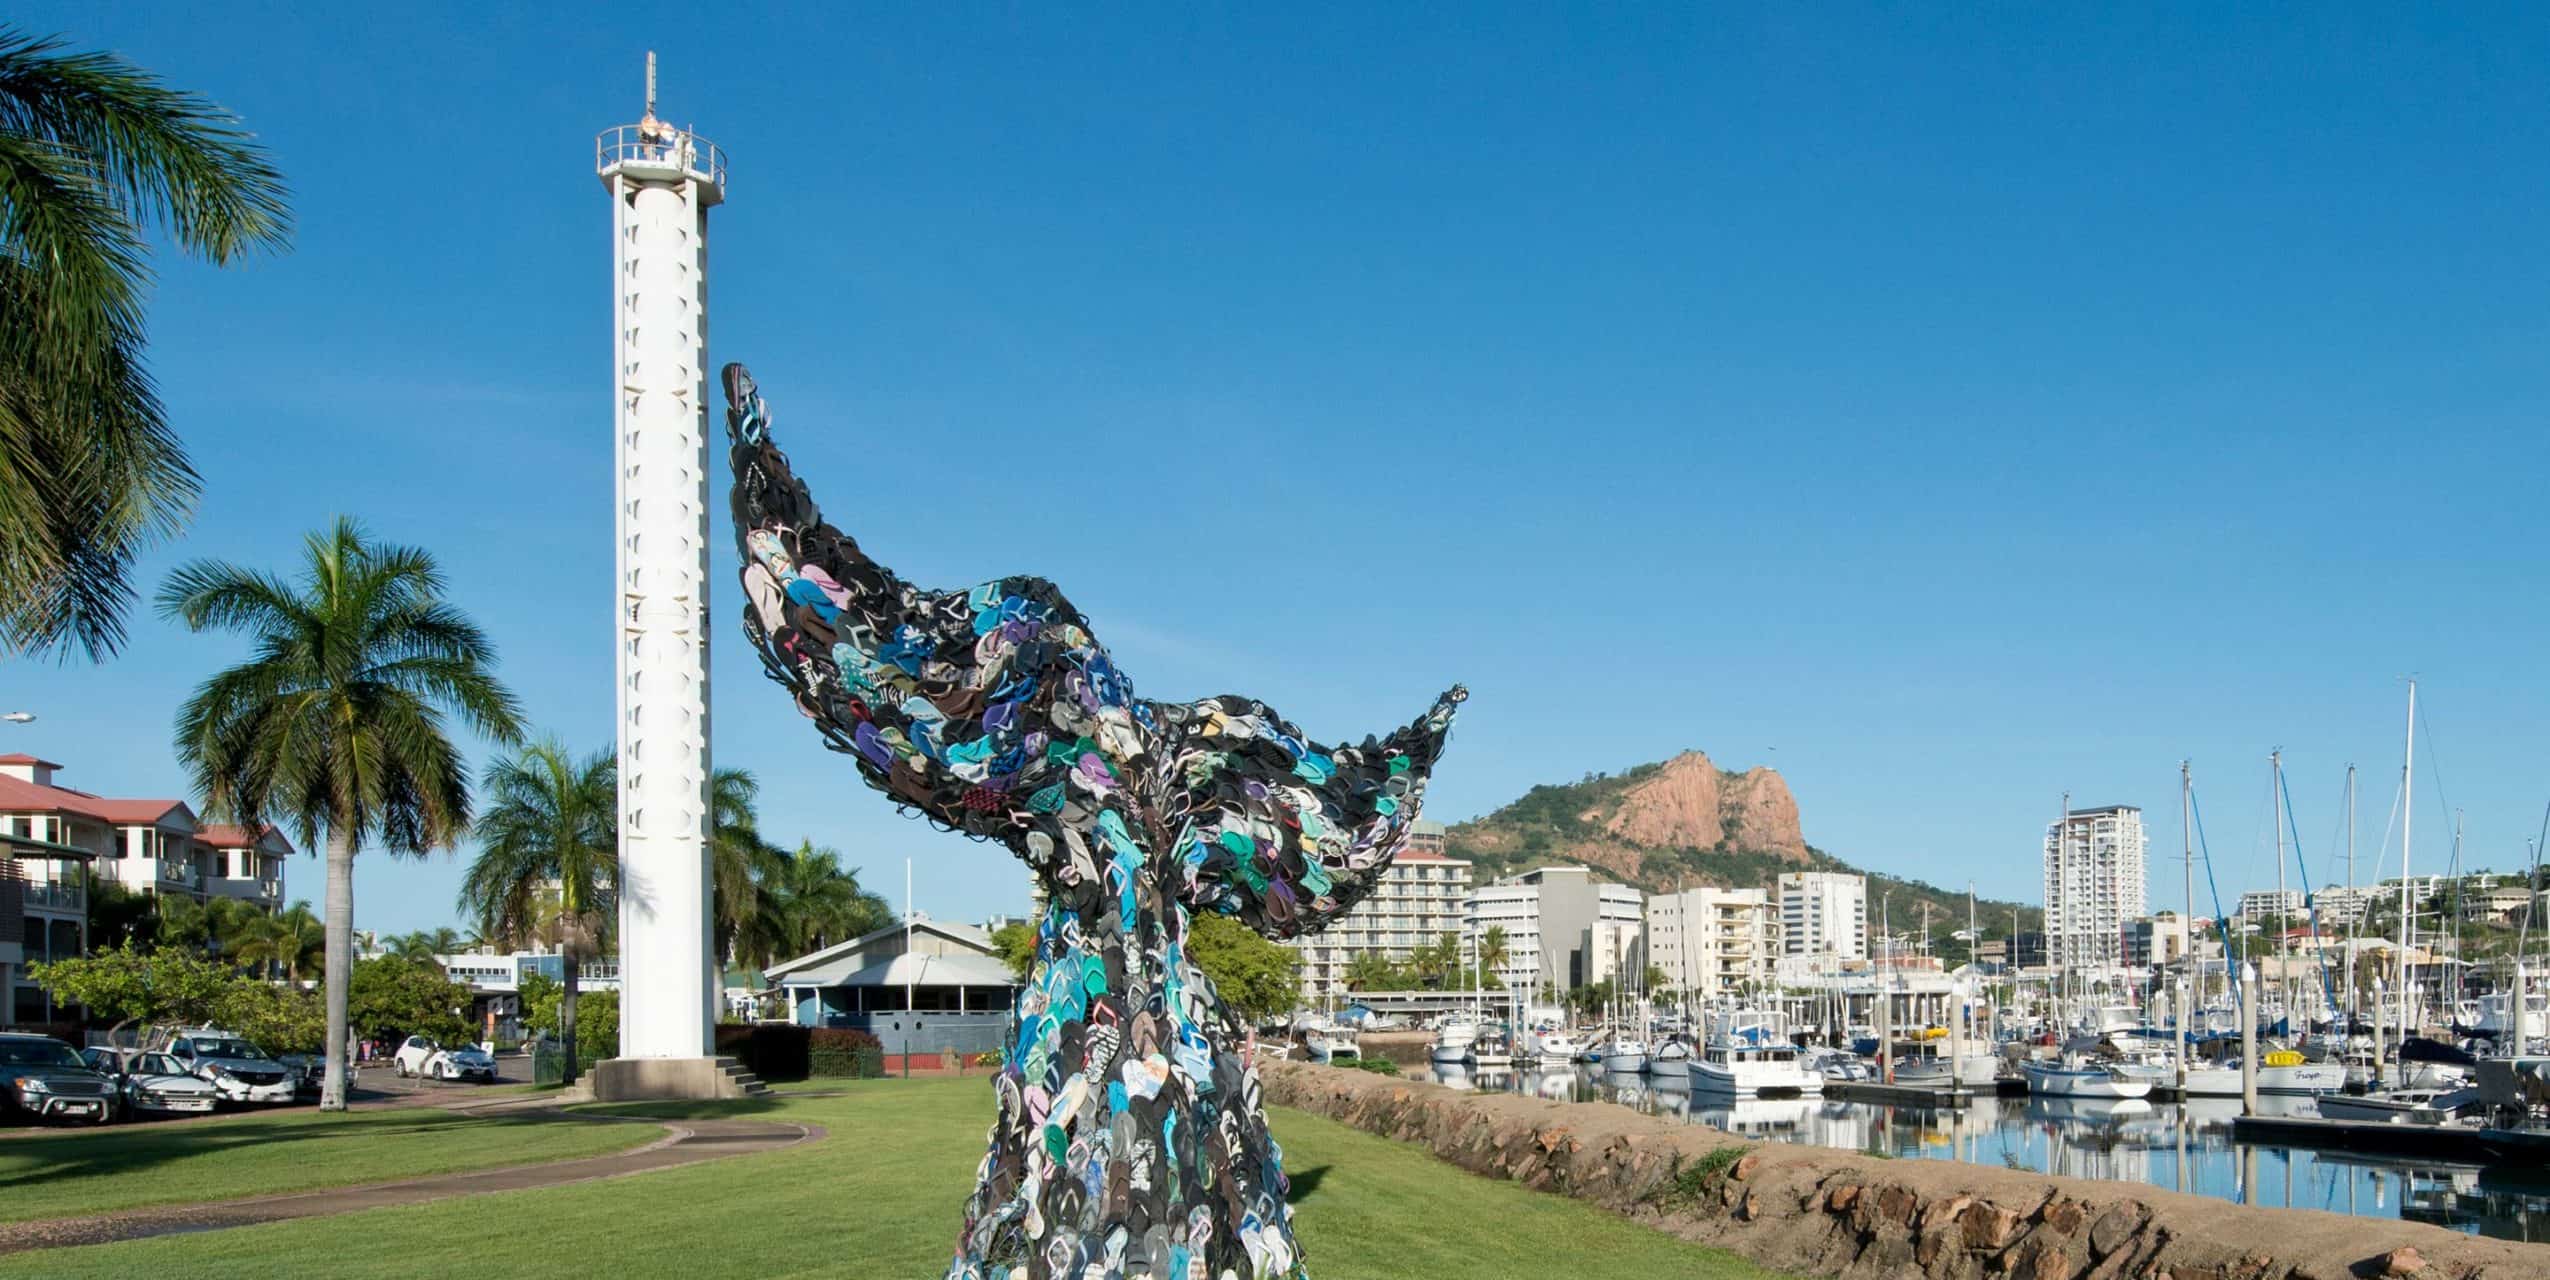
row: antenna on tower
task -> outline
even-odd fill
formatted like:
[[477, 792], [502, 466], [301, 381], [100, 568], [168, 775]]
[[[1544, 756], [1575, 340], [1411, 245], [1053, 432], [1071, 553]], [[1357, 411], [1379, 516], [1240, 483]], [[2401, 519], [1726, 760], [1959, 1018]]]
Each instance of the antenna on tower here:
[[656, 54], [651, 50], [646, 53], [645, 104], [644, 118], [653, 119], [657, 98]]

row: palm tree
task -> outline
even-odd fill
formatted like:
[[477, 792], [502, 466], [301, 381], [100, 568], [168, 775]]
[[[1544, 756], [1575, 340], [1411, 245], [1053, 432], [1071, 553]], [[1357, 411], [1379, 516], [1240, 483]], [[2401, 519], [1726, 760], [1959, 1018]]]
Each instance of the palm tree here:
[[136, 554], [181, 527], [198, 489], [197, 477], [167, 424], [143, 361], [148, 235], [157, 229], [183, 252], [223, 266], [258, 249], [280, 250], [289, 240], [285, 184], [237, 120], [205, 98], [173, 89], [113, 55], [67, 53], [59, 41], [0, 28], [0, 511], [0, 647], [37, 651], [68, 645], [100, 659], [121, 644]]
[[1509, 938], [1504, 926], [1491, 926], [1482, 936], [1478, 946], [1478, 964], [1486, 973], [1496, 974], [1504, 968], [1511, 955]]
[[[730, 962], [758, 969], [802, 953], [798, 945], [800, 935], [783, 882], [795, 855], [757, 839], [750, 853], [749, 909], [736, 920], [726, 946]], [[722, 880], [718, 889], [721, 896], [728, 892]], [[721, 897], [721, 911], [728, 899]]]
[[859, 886], [855, 871], [841, 867], [838, 851], [804, 840], [795, 854], [781, 854], [763, 888], [774, 900], [773, 912], [782, 923], [792, 954], [803, 954], [892, 924], [895, 914], [881, 898]]
[[306, 901], [296, 901], [287, 909], [263, 920], [234, 948], [234, 957], [242, 963], [264, 967], [270, 975], [279, 971], [286, 982], [298, 987], [303, 971], [318, 964], [324, 955], [325, 927]]
[[449, 926], [442, 926], [429, 931], [416, 931], [391, 937], [386, 946], [387, 953], [414, 963], [428, 964], [441, 969], [439, 956], [464, 951], [470, 942], [463, 934]]
[[243, 632], [253, 641], [250, 658], [211, 677], [179, 711], [176, 746], [211, 810], [252, 830], [269, 821], [286, 825], [303, 846], [326, 845], [325, 934], [326, 1073], [321, 1108], [344, 1109], [348, 984], [353, 967], [353, 859], [368, 841], [401, 856], [451, 847], [470, 824], [469, 772], [446, 728], [452, 712], [481, 734], [507, 744], [521, 736], [516, 701], [493, 674], [494, 652], [483, 632], [442, 597], [442, 578], [429, 552], [369, 540], [355, 522], [340, 518], [331, 529], [307, 536], [301, 573], [293, 580], [220, 562], [193, 562], [175, 573], [159, 594], [160, 611], [197, 631]]
[[458, 901], [463, 914], [476, 922], [483, 936], [515, 943], [546, 942], [560, 949], [563, 973], [559, 1022], [567, 1082], [578, 1075], [575, 1028], [580, 959], [600, 953], [615, 921], [621, 874], [617, 842], [616, 762], [612, 751], [600, 751], [578, 762], [556, 741], [540, 741], [490, 765], [483, 778], [488, 804], [474, 827], [482, 848], [465, 875]]
[[781, 855], [761, 840], [756, 828], [757, 781], [745, 770], [721, 767], [713, 772], [711, 786], [712, 835], [710, 843], [715, 954], [729, 961], [745, 958], [739, 954], [739, 941], [764, 913], [762, 885]]
[[214, 934], [215, 923], [203, 904], [187, 896], [163, 894], [154, 898], [155, 938], [160, 946], [184, 946], [208, 952], [217, 950]]
[[266, 914], [242, 900], [220, 896], [201, 901], [179, 894], [156, 895], [157, 940], [164, 945], [191, 946], [214, 958], [234, 953], [239, 944], [254, 933]]

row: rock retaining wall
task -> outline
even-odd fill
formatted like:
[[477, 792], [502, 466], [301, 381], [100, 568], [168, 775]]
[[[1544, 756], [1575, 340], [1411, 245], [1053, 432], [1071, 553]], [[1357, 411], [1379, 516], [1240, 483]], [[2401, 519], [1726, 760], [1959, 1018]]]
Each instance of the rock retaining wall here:
[[1470, 1093], [1308, 1064], [1273, 1062], [1261, 1066], [1268, 1101], [1307, 1110], [1381, 1136], [1420, 1144], [1463, 1169], [1594, 1202], [1689, 1239], [1726, 1247], [1779, 1271], [1831, 1277], [1927, 1277], [1937, 1280], [2531, 1280], [2550, 1276], [2550, 1246], [2474, 1238], [2435, 1226], [2303, 1210], [2253, 1208], [2136, 1184], [2067, 1178], [1944, 1161], [1892, 1160], [1806, 1145], [1752, 1144], [1703, 1126], [1649, 1117], [1610, 1103], [1567, 1104], [1516, 1095]]

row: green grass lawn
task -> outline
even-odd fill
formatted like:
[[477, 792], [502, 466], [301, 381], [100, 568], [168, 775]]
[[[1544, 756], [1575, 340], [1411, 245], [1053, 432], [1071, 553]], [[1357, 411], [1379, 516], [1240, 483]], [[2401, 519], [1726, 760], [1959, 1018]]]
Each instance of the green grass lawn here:
[[[823, 1124], [829, 1136], [807, 1146], [617, 1180], [185, 1236], [0, 1258], [0, 1276], [114, 1277], [175, 1271], [194, 1277], [324, 1274], [332, 1280], [474, 1272], [492, 1266], [558, 1276], [858, 1276], [875, 1280], [940, 1277], [949, 1257], [992, 1107], [985, 1080], [845, 1081], [843, 1096], [614, 1108], [615, 1113], [665, 1116], [745, 1114]], [[1417, 1151], [1301, 1113], [1278, 1110], [1272, 1119], [1296, 1185], [1297, 1227], [1318, 1280], [1396, 1280], [1409, 1276], [1544, 1280], [1555, 1271], [1597, 1268], [1600, 1274], [1669, 1276], [1676, 1280], [1753, 1280], [1774, 1275], [1724, 1252], [1690, 1245], [1589, 1206], [1469, 1175]]]
[[67, 1217], [142, 1206], [250, 1196], [591, 1155], [637, 1146], [663, 1136], [654, 1126], [595, 1126], [540, 1115], [468, 1116], [423, 1107], [335, 1114], [305, 1108], [192, 1122], [127, 1124], [104, 1129], [50, 1131], [0, 1140], [0, 1222]]

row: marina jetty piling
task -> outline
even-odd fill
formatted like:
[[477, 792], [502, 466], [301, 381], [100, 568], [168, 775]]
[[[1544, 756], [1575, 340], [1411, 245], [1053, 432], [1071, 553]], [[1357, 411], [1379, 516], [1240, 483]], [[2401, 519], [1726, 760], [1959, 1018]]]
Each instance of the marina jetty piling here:
[[1681, 1237], [1725, 1247], [1773, 1269], [1798, 1275], [1973, 1280], [2011, 1275], [2036, 1280], [2358, 1280], [2513, 1280], [2550, 1275], [2550, 1246], [2473, 1236], [2422, 1223], [2243, 1205], [2143, 1184], [2057, 1176], [1962, 1162], [1894, 1160], [1810, 1145], [1765, 1144], [1604, 1103], [1563, 1103], [1517, 1094], [1473, 1093], [1303, 1063], [1271, 1062], [1262, 1066], [1267, 1102], [1312, 1112], [1372, 1134], [1421, 1145], [1443, 1160], [1475, 1173], [1595, 1203]]

